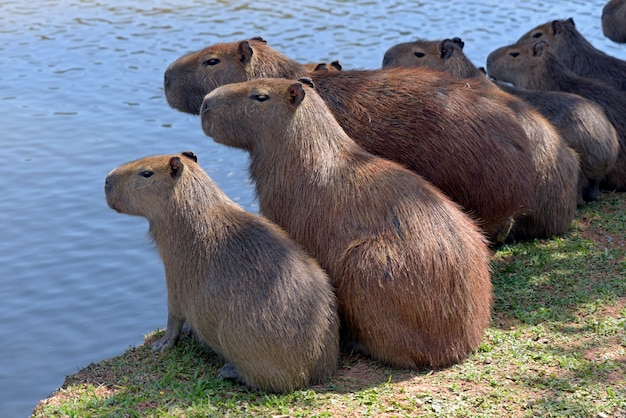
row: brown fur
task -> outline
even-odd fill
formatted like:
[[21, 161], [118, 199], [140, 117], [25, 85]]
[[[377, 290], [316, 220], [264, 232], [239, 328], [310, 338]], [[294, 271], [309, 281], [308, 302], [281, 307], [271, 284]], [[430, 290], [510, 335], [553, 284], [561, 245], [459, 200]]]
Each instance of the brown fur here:
[[579, 155], [582, 177], [582, 200], [589, 202], [597, 199], [601, 180], [614, 168], [619, 151], [619, 141], [617, 132], [600, 105], [576, 94], [558, 91], [545, 91], [525, 89], [501, 82], [496, 82], [501, 89], [522, 99], [529, 103], [547, 117], [559, 131], [566, 141]]
[[162, 351], [174, 345], [185, 320], [203, 341], [229, 362], [219, 371], [222, 377], [234, 378], [253, 388], [276, 392], [289, 391], [328, 379], [336, 369], [339, 352], [339, 324], [336, 298], [327, 275], [282, 229], [259, 215], [246, 212], [227, 197], [196, 163], [195, 156], [188, 152], [183, 154], [148, 157], [125, 164], [113, 170], [106, 179], [106, 198], [109, 206], [119, 212], [148, 218], [151, 233], [164, 263], [168, 293], [168, 317], [166, 335], [152, 346], [153, 351]]
[[626, 0], [610, 0], [603, 8], [601, 18], [602, 29], [605, 36], [615, 42], [620, 43], [626, 43]]
[[303, 68], [308, 72], [317, 71], [342, 71], [342, 65], [336, 60], [328, 64], [325, 62], [315, 63], [311, 63], [303, 64]]
[[[581, 198], [586, 201], [594, 201], [598, 196], [600, 180], [614, 167], [619, 150], [619, 144], [617, 134], [613, 126], [606, 116], [602, 107], [592, 101], [571, 93], [552, 91], [529, 90], [496, 81], [496, 85], [503, 90], [529, 103], [541, 113], [556, 127], [567, 144], [579, 154], [582, 179]], [[459, 37], [440, 41], [422, 41], [402, 43], [389, 48], [384, 57], [383, 66], [425, 66], [442, 71], [446, 71], [461, 77], [480, 77], [485, 73], [475, 66], [463, 52], [464, 43]]]
[[[505, 107], [483, 96], [481, 89], [467, 88], [467, 83], [445, 74], [424, 69], [390, 69], [375, 71], [314, 71], [309, 73], [321, 95], [346, 133], [370, 152], [400, 163], [431, 181], [479, 221], [488, 235], [493, 236], [516, 215], [530, 207], [534, 188], [530, 174], [532, 170], [527, 140], [521, 127]], [[308, 74], [303, 66], [286, 57], [263, 42], [249, 40], [215, 45], [182, 57], [171, 64], [165, 73], [165, 92], [170, 106], [185, 112], [197, 113], [204, 95], [220, 85], [264, 77], [279, 77], [292, 79]]]
[[487, 70], [489, 75], [499, 80], [510, 82], [520, 87], [529, 89], [563, 91], [573, 93], [598, 103], [603, 109], [606, 115], [617, 131], [620, 149], [613, 169], [608, 172], [603, 182], [603, 187], [613, 190], [626, 191], [626, 97], [613, 87], [594, 79], [580, 77], [564, 66], [562, 62], [551, 53], [551, 47], [544, 41], [517, 44], [500, 48], [489, 54], [487, 61]]
[[418, 175], [394, 162], [367, 153], [346, 135], [320, 96], [308, 85], [286, 79], [260, 79], [221, 87], [208, 94], [202, 106], [202, 125], [204, 132], [219, 143], [248, 150], [250, 154], [250, 172], [256, 186], [261, 212], [283, 227], [316, 258], [334, 280], [340, 305], [345, 337], [373, 357], [393, 366], [412, 368], [445, 366], [462, 360], [477, 347], [490, 320], [491, 288], [489, 266], [490, 253], [479, 230], [471, 219], [435, 187]]
[[568, 68], [580, 76], [601, 80], [622, 90], [626, 90], [626, 61], [614, 57], [596, 48], [577, 30], [573, 18], [562, 20], [555, 20], [540, 25], [523, 35], [517, 42], [544, 40], [550, 44], [552, 53]]
[[512, 231], [515, 238], [523, 239], [548, 237], [562, 234], [568, 231], [575, 214], [579, 182], [579, 167], [576, 154], [570, 149], [557, 130], [541, 113], [521, 99], [502, 91], [485, 76], [467, 57], [462, 50], [465, 43], [459, 38], [436, 41], [422, 40], [392, 46], [384, 55], [383, 66], [393, 65], [431, 68], [440, 71], [444, 71], [456, 76], [471, 80], [472, 85], [481, 85], [485, 95], [503, 103], [510, 108], [524, 130], [531, 144], [530, 151], [533, 160], [536, 190], [533, 203], [533, 210], [516, 222]]

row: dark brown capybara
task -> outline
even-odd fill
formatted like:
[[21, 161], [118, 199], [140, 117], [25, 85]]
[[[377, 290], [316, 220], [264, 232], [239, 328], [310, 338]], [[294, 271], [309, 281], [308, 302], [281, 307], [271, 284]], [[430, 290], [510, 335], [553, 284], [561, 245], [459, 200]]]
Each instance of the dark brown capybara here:
[[603, 34], [609, 39], [618, 43], [626, 43], [626, 0], [611, 0], [606, 3], [602, 10], [601, 21]]
[[[446, 74], [425, 69], [390, 69], [384, 70], [311, 71], [310, 75], [316, 84], [316, 88], [348, 135], [370, 152], [400, 163], [423, 176], [442, 190], [480, 223], [486, 234], [494, 240], [510, 223], [511, 219], [530, 208], [534, 191], [532, 164], [524, 131], [509, 110], [501, 104], [483, 96], [480, 88], [470, 90], [465, 82]], [[217, 44], [179, 58], [165, 70], [164, 87], [168, 103], [174, 108], [189, 113], [198, 114], [204, 95], [221, 85], [263, 77], [273, 77], [295, 79], [308, 73], [303, 66], [270, 47], [263, 41], [256, 38], [237, 42]]]
[[600, 186], [610, 190], [626, 191], [626, 96], [620, 91], [609, 85], [598, 80], [579, 76], [565, 66], [551, 51], [551, 46], [545, 41], [535, 41], [516, 44], [499, 48], [489, 54], [487, 61], [487, 73], [495, 79], [512, 83], [517, 86], [528, 89], [562, 91], [576, 94], [593, 101], [600, 105], [617, 131], [619, 143], [619, 152], [613, 169], [609, 171]]
[[579, 166], [576, 154], [563, 139], [558, 131], [540, 112], [523, 100], [503, 91], [486, 77], [469, 59], [463, 51], [464, 42], [459, 38], [439, 40], [421, 40], [394, 45], [386, 51], [383, 60], [383, 67], [403, 66], [424, 67], [446, 72], [469, 81], [471, 86], [481, 85], [485, 95], [503, 103], [511, 109], [525, 131], [531, 145], [530, 150], [533, 162], [536, 191], [531, 211], [517, 220], [511, 232], [515, 239], [545, 238], [566, 233], [569, 229], [575, 216], [578, 194], [582, 195], [582, 181], [579, 181]]
[[583, 174], [581, 196], [582, 200], [588, 202], [597, 200], [600, 190], [600, 184], [603, 178], [614, 168], [619, 152], [619, 141], [617, 132], [601, 106], [594, 102], [576, 94], [559, 91], [551, 91], [529, 90], [506, 83], [494, 81], [500, 88], [528, 102], [546, 116], [561, 133], [566, 142], [579, 154], [581, 173]]
[[168, 294], [168, 316], [165, 336], [152, 346], [152, 351], [162, 351], [174, 345], [186, 320], [195, 334], [228, 362], [220, 371], [220, 377], [236, 379], [252, 388], [274, 392], [289, 391], [329, 379], [336, 369], [339, 355], [339, 324], [337, 300], [330, 279], [317, 263], [279, 227], [260, 215], [247, 212], [228, 198], [198, 165], [195, 154], [187, 152], [181, 154], [148, 157], [124, 164], [112, 171], [106, 179], [105, 192], [108, 205], [118, 212], [148, 218], [151, 234], [164, 264]]
[[573, 72], [581, 76], [600, 80], [615, 86], [621, 90], [626, 90], [626, 61], [612, 56], [595, 47], [577, 30], [573, 18], [559, 20], [554, 20], [540, 25], [523, 35], [517, 42], [544, 40], [550, 45], [552, 54]]
[[[495, 81], [496, 85], [503, 90], [529, 103], [540, 112], [556, 127], [567, 144], [579, 154], [582, 177], [581, 199], [585, 201], [596, 201], [599, 191], [599, 182], [614, 166], [619, 149], [617, 134], [613, 126], [606, 116], [601, 106], [594, 102], [574, 94], [564, 92], [523, 89], [509, 84]], [[421, 40], [393, 45], [384, 55], [383, 66], [424, 66], [467, 78], [476, 77], [480, 78], [485, 73], [475, 66], [463, 51], [464, 43], [459, 37], [440, 41], [429, 41]]]
[[458, 206], [424, 178], [394, 162], [367, 152], [346, 135], [323, 100], [312, 87], [311, 79], [292, 80], [275, 78], [253, 80], [223, 86], [208, 94], [202, 103], [202, 130], [217, 142], [249, 151], [250, 157], [250, 174], [255, 184], [261, 213], [286, 229], [288, 233], [317, 259], [334, 281], [339, 301], [344, 338], [364, 353], [389, 365], [406, 368], [441, 367], [461, 361], [478, 346], [489, 323], [492, 297], [489, 265], [490, 253], [480, 229]]

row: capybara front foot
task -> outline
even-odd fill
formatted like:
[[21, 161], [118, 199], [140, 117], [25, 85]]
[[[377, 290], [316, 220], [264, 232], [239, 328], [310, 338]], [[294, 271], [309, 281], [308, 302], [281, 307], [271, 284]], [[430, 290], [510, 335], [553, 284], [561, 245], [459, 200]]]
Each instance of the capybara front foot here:
[[178, 338], [177, 337], [173, 338], [166, 333], [166, 335], [154, 343], [151, 347], [151, 351], [154, 352], [163, 352], [175, 345], [176, 342]]
[[227, 379], [235, 381], [241, 383], [243, 381], [236, 368], [232, 363], [227, 362], [219, 371], [218, 375], [220, 379]]

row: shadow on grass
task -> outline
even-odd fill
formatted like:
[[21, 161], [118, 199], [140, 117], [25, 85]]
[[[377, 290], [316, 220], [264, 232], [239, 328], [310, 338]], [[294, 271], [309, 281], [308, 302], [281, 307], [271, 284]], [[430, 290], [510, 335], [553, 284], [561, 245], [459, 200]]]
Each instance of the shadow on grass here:
[[626, 296], [626, 199], [620, 195], [603, 194], [601, 200], [580, 209], [573, 228], [567, 236], [548, 240], [537, 240], [499, 248], [495, 254], [492, 278], [494, 289], [494, 313], [504, 327], [516, 322], [531, 325], [549, 321], [567, 322], [573, 320], [585, 310], [592, 310], [599, 304], [611, 303]]

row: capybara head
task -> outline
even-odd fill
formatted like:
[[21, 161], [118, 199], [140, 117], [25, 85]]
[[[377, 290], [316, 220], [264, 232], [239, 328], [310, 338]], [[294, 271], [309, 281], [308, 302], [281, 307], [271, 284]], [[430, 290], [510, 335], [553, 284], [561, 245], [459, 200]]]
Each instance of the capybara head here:
[[217, 87], [226, 84], [246, 81], [252, 78], [282, 76], [274, 74], [283, 70], [290, 79], [295, 74], [302, 71], [299, 64], [267, 46], [266, 41], [259, 37], [249, 39], [237, 42], [215, 44], [196, 52], [185, 55], [170, 64], [164, 75], [164, 90], [169, 105], [178, 110], [193, 114], [199, 114], [202, 101], [205, 95]]
[[342, 66], [337, 59], [328, 64], [325, 62], [303, 64], [303, 68], [308, 72], [313, 72], [318, 71], [322, 72], [335, 71], [342, 71]]
[[549, 21], [536, 27], [526, 33], [519, 38], [517, 42], [544, 40], [551, 44], [557, 44], [559, 36], [565, 36], [575, 31], [577, 32], [573, 18], [566, 19]]
[[[307, 89], [312, 89], [311, 79], [303, 78], [298, 81], [282, 79], [265, 79], [261, 78], [244, 83], [235, 83], [217, 88], [206, 96], [201, 107], [202, 128], [205, 134], [214, 138], [217, 142], [234, 147], [250, 150], [254, 147], [263, 147], [269, 153], [278, 144], [264, 144], [262, 139], [277, 137], [277, 142], [283, 137], [287, 137], [291, 129], [297, 129], [292, 123], [296, 111], [300, 111], [300, 105], [305, 98]], [[325, 105], [320, 104], [318, 111], [330, 113]], [[271, 123], [263, 123], [268, 113], [272, 115]], [[288, 147], [287, 142], [279, 146]], [[314, 98], [322, 102], [318, 95]]]
[[512, 83], [519, 87], [530, 89], [543, 90], [548, 90], [542, 87], [546, 78], [545, 66], [542, 61], [547, 58], [549, 46], [547, 42], [542, 40], [533, 42], [523, 42], [499, 48], [490, 53], [487, 58], [486, 68], [489, 76], [497, 80]]
[[383, 68], [390, 67], [425, 67], [450, 73], [462, 78], [470, 78], [481, 74], [474, 65], [463, 52], [464, 43], [460, 38], [457, 37], [438, 41], [419, 40], [412, 42], [398, 44], [388, 49], [385, 54], [383, 60]]
[[617, 43], [626, 43], [626, 0], [610, 0], [603, 8], [601, 17], [602, 29], [604, 36]]
[[167, 202], [167, 196], [172, 193], [183, 174], [187, 164], [197, 164], [197, 156], [191, 151], [187, 151], [180, 154], [170, 156], [167, 164], [164, 164], [162, 156], [149, 157], [127, 163], [111, 171], [105, 180], [105, 195], [108, 206], [120, 213], [145, 217], [151, 219], [158, 215], [163, 208], [163, 202]]

